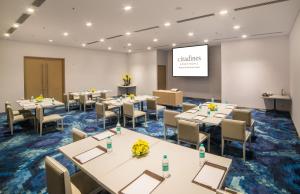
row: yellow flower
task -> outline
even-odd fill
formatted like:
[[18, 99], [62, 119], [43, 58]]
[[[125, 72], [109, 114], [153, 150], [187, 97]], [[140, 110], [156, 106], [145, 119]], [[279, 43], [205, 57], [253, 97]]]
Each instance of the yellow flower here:
[[217, 105], [212, 103], [210, 103], [209, 105], [208, 103], [208, 107], [211, 111], [215, 111], [217, 109]]
[[149, 144], [148, 142], [144, 140], [138, 139], [133, 145], [131, 150], [132, 150], [133, 157], [134, 156], [141, 156], [147, 154], [149, 151]]

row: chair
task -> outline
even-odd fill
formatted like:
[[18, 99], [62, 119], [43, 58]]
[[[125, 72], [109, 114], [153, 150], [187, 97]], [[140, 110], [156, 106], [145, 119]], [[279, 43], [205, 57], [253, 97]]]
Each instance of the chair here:
[[[60, 125], [60, 129], [63, 130], [64, 128], [63, 117], [57, 114], [55, 114], [44, 116], [43, 109], [41, 106], [37, 106], [36, 111], [36, 118], [38, 122], [37, 132], [38, 131], [39, 131], [41, 136], [42, 134], [43, 128], [43, 124], [52, 122], [56, 122], [58, 126]], [[59, 122], [60, 120], [60, 123]]]
[[45, 161], [46, 180], [47, 184], [47, 192], [50, 194], [80, 194], [95, 193], [99, 191], [103, 189], [92, 179], [87, 175], [84, 172], [80, 171], [71, 176], [70, 176], [68, 171], [65, 167], [52, 157], [46, 156]]
[[199, 126], [197, 123], [183, 120], [179, 120], [178, 123], [178, 144], [180, 144], [180, 142], [183, 142], [191, 144], [196, 145], [196, 149], [199, 149], [199, 145], [206, 140], [207, 140], [208, 148], [208, 152], [210, 152], [210, 134], [203, 132], [199, 132]]
[[174, 117], [179, 114], [180, 114], [180, 112], [168, 110], [164, 110], [164, 138], [166, 141], [167, 131], [167, 127], [169, 127], [177, 130], [177, 119]]
[[14, 112], [9, 104], [8, 106], [7, 104], [6, 108], [8, 120], [9, 127], [11, 131], [11, 135], [13, 135], [14, 130], [14, 126], [13, 126], [15, 123], [24, 121], [29, 120], [33, 120], [34, 124], [34, 129], [36, 125], [35, 121], [35, 117], [30, 111], [30, 114], [27, 112], [23, 114], [14, 114]]
[[246, 123], [247, 128], [249, 128], [252, 133], [253, 137], [254, 136], [255, 130], [255, 121], [256, 120], [252, 119], [251, 110], [247, 109], [234, 109], [232, 113], [232, 119], [235, 120], [245, 121]]
[[251, 136], [251, 132], [247, 130], [246, 129], [246, 122], [237, 120], [224, 119], [221, 124], [221, 133], [222, 141], [221, 139], [222, 149], [222, 154], [223, 156], [224, 148], [224, 140], [235, 141], [237, 141], [243, 143], [243, 158], [245, 161], [246, 153], [246, 143], [248, 138], [251, 144], [251, 138], [249, 138]]
[[157, 105], [157, 101], [156, 98], [148, 98], [147, 101], [147, 110], [148, 116], [149, 114], [154, 112], [156, 115], [156, 120], [158, 120], [158, 115], [159, 111], [164, 110], [165, 108], [165, 106]]
[[106, 119], [110, 119], [114, 117], [117, 117], [117, 114], [114, 112], [110, 111], [106, 111], [105, 109], [105, 105], [102, 103], [96, 103], [96, 118], [97, 124], [99, 119], [99, 118], [103, 118], [103, 127], [105, 130], [106, 126]]
[[74, 97], [68, 93], [66, 93], [65, 95], [64, 93], [65, 107], [66, 109], [69, 113], [70, 106], [73, 106], [78, 104], [78, 101], [72, 98]]
[[[5, 112], [8, 113], [7, 108], [7, 106], [11, 106], [11, 103], [7, 101], [5, 103]], [[20, 114], [20, 111], [16, 110], [13, 110], [13, 115], [17, 115]]]
[[185, 112], [198, 106], [195, 104], [188, 103], [184, 103], [183, 102], [182, 107], [183, 112]]
[[75, 142], [86, 138], [88, 135], [84, 132], [76, 128], [73, 128], [72, 130], [72, 134], [73, 142]]
[[87, 94], [80, 94], [80, 100], [79, 98], [80, 102], [80, 111], [83, 105], [84, 113], [86, 110], [86, 106], [89, 105], [92, 109], [93, 105], [93, 104], [97, 103], [93, 100], [89, 99], [88, 98]]
[[135, 127], [135, 119], [139, 117], [144, 117], [145, 119], [145, 124], [147, 121], [147, 116], [145, 112], [137, 110], [134, 109], [134, 104], [130, 103], [124, 103], [123, 106], [123, 112], [124, 126], [125, 128], [126, 122], [126, 118], [132, 118], [132, 125], [134, 129]]

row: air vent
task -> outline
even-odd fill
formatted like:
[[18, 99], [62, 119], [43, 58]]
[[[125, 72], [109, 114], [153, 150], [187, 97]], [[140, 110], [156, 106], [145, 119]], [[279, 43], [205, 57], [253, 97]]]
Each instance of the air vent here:
[[210, 14], [194, 17], [181, 20], [178, 20], [177, 23], [182, 23], [194, 20], [196, 20], [204, 18], [211, 17], [215, 15], [214, 13]]
[[100, 42], [98, 41], [91, 41], [93, 42], [88, 42], [87, 45], [89, 45], [94, 44]]
[[256, 4], [247, 6], [234, 9], [235, 11], [239, 11], [243, 10], [250, 9], [263, 6], [267, 6], [273, 4], [285, 2], [290, 0], [276, 0], [274, 1], [270, 1], [263, 3]]
[[10, 29], [6, 32], [10, 34], [11, 34], [17, 29], [15, 28], [8, 28]]
[[240, 38], [236, 36], [232, 37], [227, 37], [223, 38], [215, 39], [212, 41], [217, 41], [230, 40]]
[[135, 32], [141, 32], [155, 29], [159, 28], [159, 26], [154, 26], [152, 27], [146, 28], [134, 31]]
[[30, 15], [28, 14], [23, 14], [17, 19], [16, 23], [22, 24], [23, 23], [27, 20]]
[[252, 37], [261, 36], [272, 35], [281, 34], [284, 32], [271, 32], [270, 33], [266, 33], [254, 34], [250, 36]]
[[117, 35], [115, 36], [114, 36], [106, 38], [107, 39], [109, 40], [112, 39], [118, 38], [124, 36], [122, 35]]
[[36, 0], [31, 4], [36, 7], [40, 7], [46, 0]]

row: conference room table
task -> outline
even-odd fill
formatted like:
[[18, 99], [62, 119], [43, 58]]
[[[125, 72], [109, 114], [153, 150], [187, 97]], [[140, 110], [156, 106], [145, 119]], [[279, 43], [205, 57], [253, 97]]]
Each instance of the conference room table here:
[[68, 93], [73, 96], [74, 99], [79, 99], [79, 96], [83, 94], [84, 95], [91, 96], [93, 98], [100, 97], [101, 93], [107, 93], [112, 91], [110, 90], [96, 90], [94, 91], [84, 91], [72, 92]]
[[217, 106], [217, 110], [215, 111], [209, 111], [208, 104], [209, 106], [210, 102], [208, 102], [203, 104], [199, 107], [196, 107], [185, 112], [179, 114], [175, 117], [179, 120], [180, 119], [198, 123], [199, 124], [215, 125], [216, 126], [220, 125], [221, 122], [232, 113], [233, 109], [237, 107], [238, 106], [234, 104], [216, 103], [212, 103]]
[[[99, 141], [92, 136], [76, 142], [60, 147], [59, 150], [61, 152], [84, 172], [110, 193], [118, 193], [146, 171], [146, 170], [159, 176], [162, 176], [162, 159], [164, 154], [168, 155], [170, 176], [162, 181], [155, 189], [152, 193], [163, 194], [169, 193], [178, 194], [186, 193], [193, 194], [208, 194], [217, 193], [213, 189], [193, 183], [193, 180], [201, 168], [199, 161], [199, 154], [197, 150], [181, 146], [123, 128], [121, 128], [121, 134], [111, 136], [113, 152], [103, 154], [84, 163], [79, 162], [75, 157], [92, 149], [99, 145], [106, 149], [106, 138]], [[225, 168], [223, 177], [218, 182], [218, 188], [221, 187], [231, 166], [232, 160], [224, 157], [206, 153], [205, 157], [206, 161]], [[133, 157], [131, 151], [131, 147], [137, 139], [142, 139], [147, 141], [150, 145], [150, 151], [146, 156], [139, 158]], [[214, 182], [214, 177], [206, 177]], [[141, 185], [142, 188], [147, 185]]]
[[36, 106], [40, 106], [44, 109], [57, 107], [62, 106], [64, 106], [64, 103], [56, 100], [52, 98], [45, 98], [41, 101], [37, 101], [36, 99], [32, 100], [27, 100], [23, 99], [21, 100], [17, 100], [16, 102], [19, 107], [24, 110], [34, 110], [38, 107]]

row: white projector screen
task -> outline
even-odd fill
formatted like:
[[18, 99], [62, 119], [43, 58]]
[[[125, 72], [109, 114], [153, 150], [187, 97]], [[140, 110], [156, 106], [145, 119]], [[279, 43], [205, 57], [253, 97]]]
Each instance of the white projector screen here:
[[208, 75], [208, 45], [204, 45], [200, 46], [195, 46], [180, 48], [174, 48], [173, 51], [173, 76], [200, 77], [207, 77]]

